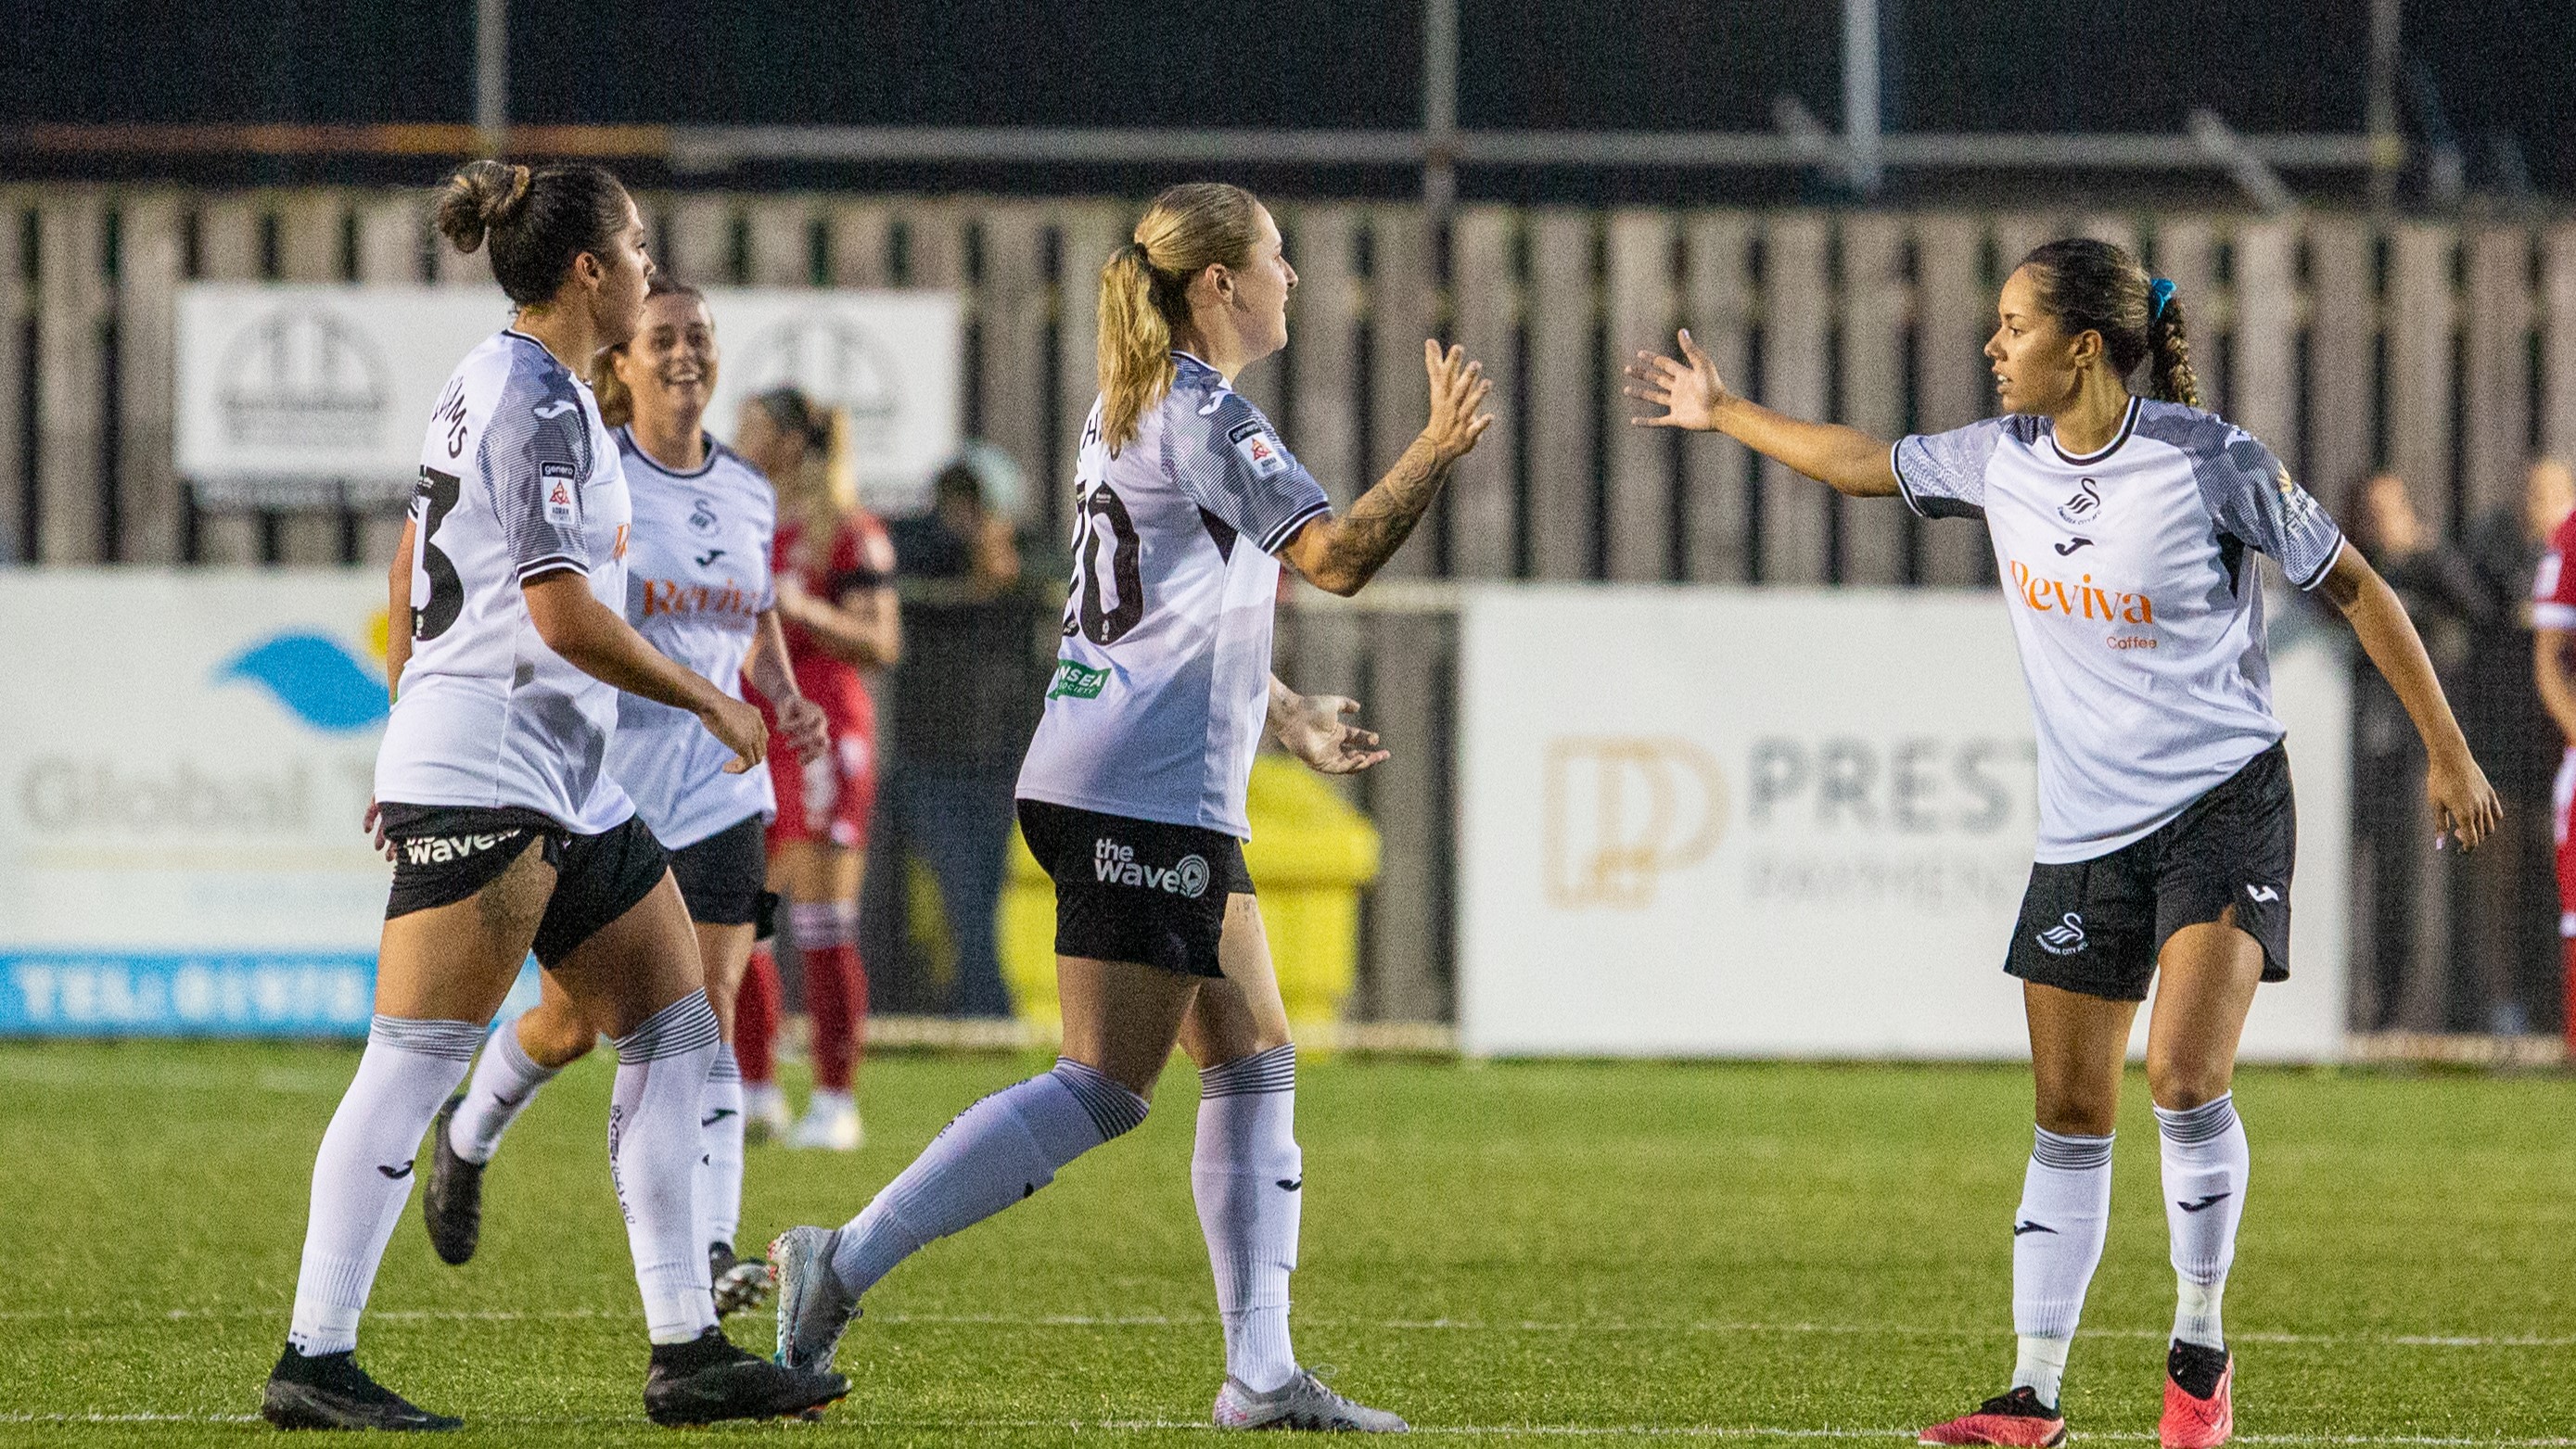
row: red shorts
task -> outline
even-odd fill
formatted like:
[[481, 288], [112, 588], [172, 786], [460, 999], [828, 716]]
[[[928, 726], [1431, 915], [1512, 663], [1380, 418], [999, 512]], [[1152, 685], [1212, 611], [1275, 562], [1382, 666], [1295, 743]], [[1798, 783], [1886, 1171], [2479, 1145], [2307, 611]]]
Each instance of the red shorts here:
[[831, 746], [811, 764], [802, 764], [777, 730], [774, 711], [745, 680], [745, 697], [759, 707], [772, 726], [767, 758], [779, 810], [766, 836], [771, 847], [789, 841], [813, 841], [851, 849], [865, 849], [876, 786], [875, 713], [872, 699], [859, 675], [845, 664], [822, 657], [790, 655], [806, 695], [824, 710]]

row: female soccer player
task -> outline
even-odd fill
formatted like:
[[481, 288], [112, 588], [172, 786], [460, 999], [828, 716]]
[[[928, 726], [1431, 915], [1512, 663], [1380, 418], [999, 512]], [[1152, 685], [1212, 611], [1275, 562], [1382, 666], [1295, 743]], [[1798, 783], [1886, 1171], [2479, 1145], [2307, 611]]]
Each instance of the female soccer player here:
[[368, 1047], [319, 1148], [289, 1340], [265, 1387], [263, 1415], [281, 1428], [458, 1428], [375, 1383], [354, 1361], [357, 1320], [409, 1189], [418, 1142], [465, 1068], [531, 948], [589, 1020], [607, 1024], [619, 1052], [609, 1150], [652, 1341], [644, 1404], [660, 1424], [796, 1414], [846, 1393], [842, 1378], [784, 1369], [734, 1349], [716, 1326], [694, 1201], [700, 1101], [720, 1041], [685, 912], [660, 848], [604, 765], [623, 689], [695, 717], [741, 770], [759, 765], [767, 743], [755, 710], [657, 652], [623, 621], [631, 506], [615, 447], [575, 366], [636, 331], [649, 273], [642, 227], [622, 186], [597, 166], [524, 167], [483, 160], [458, 171], [438, 203], [439, 229], [464, 253], [490, 242], [495, 277], [518, 308], [513, 326], [476, 347], [457, 368], [427, 427], [422, 474], [388, 603], [411, 627], [395, 635], [389, 666], [396, 688], [369, 811], [395, 861]]
[[[867, 1011], [867, 980], [857, 947], [858, 898], [876, 779], [875, 706], [864, 674], [894, 666], [902, 648], [892, 545], [880, 522], [844, 494], [838, 415], [788, 387], [753, 396], [742, 407], [734, 447], [776, 485], [780, 513], [772, 556], [777, 602], [795, 675], [828, 721], [829, 747], [800, 767], [773, 750], [771, 763], [779, 809], [769, 831], [771, 888], [786, 898], [811, 1021], [815, 1088], [806, 1113], [786, 1135], [790, 1146], [856, 1150], [864, 1130], [851, 1091]], [[776, 968], [765, 948], [757, 955], [742, 999], [748, 1115], [771, 1131], [785, 1122], [784, 1103], [771, 1075], [768, 1041], [778, 1012]], [[769, 701], [757, 687], [751, 698], [767, 712]]]
[[[594, 364], [600, 412], [611, 428], [635, 506], [624, 605], [629, 623], [655, 648], [737, 699], [746, 670], [780, 706], [778, 749], [793, 758], [817, 757], [825, 745], [823, 713], [800, 693], [776, 612], [767, 563], [776, 506], [768, 481], [701, 428], [720, 360], [712, 317], [698, 291], [656, 274], [649, 286], [641, 328], [631, 342], [607, 349]], [[768, 771], [728, 771], [731, 758], [688, 714], [632, 694], [622, 696], [605, 766], [664, 847], [695, 932], [711, 1004], [728, 1038], [765, 886], [764, 829], [776, 809]], [[493, 1036], [467, 1088], [442, 1111], [424, 1194], [424, 1216], [434, 1248], [449, 1264], [468, 1261], [479, 1242], [481, 1177], [511, 1123], [546, 1082], [593, 1047], [601, 1025], [583, 1014], [562, 983], [547, 975], [540, 1004]], [[743, 1117], [738, 1069], [730, 1045], [720, 1041], [701, 1116], [706, 1135], [698, 1175], [698, 1203], [719, 1315], [755, 1305], [769, 1286], [765, 1265], [735, 1259], [743, 1167]]]
[[781, 1363], [825, 1367], [861, 1297], [907, 1255], [1031, 1195], [1078, 1155], [1138, 1126], [1176, 1040], [1202, 1069], [1192, 1184], [1215, 1275], [1228, 1372], [1213, 1409], [1219, 1427], [1401, 1431], [1402, 1420], [1334, 1394], [1296, 1363], [1286, 1324], [1304, 1170], [1293, 1134], [1294, 1049], [1242, 850], [1249, 769], [1265, 732], [1318, 771], [1349, 774], [1385, 758], [1373, 735], [1344, 722], [1354, 701], [1293, 694], [1268, 673], [1280, 563], [1335, 594], [1355, 594], [1404, 540], [1491, 420], [1479, 365], [1429, 342], [1430, 422], [1390, 472], [1343, 517], [1230, 380], [1285, 344], [1287, 295], [1296, 282], [1270, 215], [1250, 193], [1226, 184], [1189, 184], [1164, 191], [1100, 274], [1099, 397], [1080, 438], [1072, 588], [1054, 682], [1018, 784], [1023, 835], [1056, 884], [1064, 1049], [1056, 1068], [975, 1103], [845, 1227], [793, 1229], [776, 1242]]
[[[2180, 302], [2115, 245], [2066, 239], [2034, 249], [2007, 279], [1987, 347], [2005, 416], [1890, 445], [1853, 429], [1794, 420], [1732, 394], [1684, 331], [1681, 360], [1640, 353], [1626, 393], [1668, 410], [1639, 424], [1720, 431], [1851, 497], [1898, 495], [1921, 517], [1982, 517], [1990, 529], [2037, 722], [2040, 814], [2038, 854], [2005, 967], [2023, 980], [2035, 1071], [2037, 1133], [2014, 1229], [2014, 1308], [2021, 1353], [2009, 1392], [1923, 1434], [1923, 1443], [2045, 1445], [2064, 1440], [2060, 1377], [2106, 1228], [2115, 1109], [2132, 1018], [2152, 979], [2162, 976], [2147, 1051], [2179, 1297], [2168, 1363], [2162, 1443], [2208, 1449], [2232, 1433], [2231, 1368], [2219, 1311], [2247, 1186], [2248, 1149], [2230, 1097], [2234, 1056], [2257, 983], [2287, 976], [2294, 817], [2282, 728], [2270, 710], [2261, 595], [2248, 550], [2272, 556], [2303, 589], [2323, 588], [2407, 707], [2432, 758], [2428, 792], [2451, 839], [2469, 849], [2495, 827], [2500, 805], [2469, 752], [2412, 626], [2387, 587], [2262, 442], [2197, 407]], [[2125, 379], [2151, 359], [2152, 399], [2130, 395]]]

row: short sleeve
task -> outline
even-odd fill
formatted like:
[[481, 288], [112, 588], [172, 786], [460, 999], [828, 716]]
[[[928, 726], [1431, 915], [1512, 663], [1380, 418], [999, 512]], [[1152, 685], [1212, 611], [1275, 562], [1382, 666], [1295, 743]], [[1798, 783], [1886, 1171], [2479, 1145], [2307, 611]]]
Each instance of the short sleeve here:
[[2226, 431], [2213, 450], [2199, 452], [2194, 461], [2205, 497], [2217, 522], [2227, 533], [2272, 559], [2301, 590], [2311, 590], [2323, 581], [2341, 550], [2344, 536], [2338, 525], [2266, 446], [2240, 428], [2216, 423]]
[[2576, 551], [2576, 514], [2553, 531], [2549, 548], [2540, 561], [2535, 578], [2532, 620], [2535, 628], [2576, 629], [2576, 572], [2565, 568], [2565, 560], [2570, 551]]
[[523, 581], [537, 574], [567, 569], [586, 574], [590, 563], [584, 538], [583, 485], [589, 470], [591, 452], [587, 414], [569, 388], [539, 390], [507, 388], [483, 437], [478, 459], [517, 579]]
[[892, 542], [883, 524], [872, 515], [862, 513], [844, 521], [836, 538], [831, 563], [830, 593], [835, 599], [850, 592], [890, 586], [895, 580], [896, 560]]
[[1193, 406], [1186, 397], [1176, 398], [1165, 433], [1165, 467], [1175, 485], [1204, 511], [1253, 541], [1266, 553], [1275, 553], [1307, 522], [1330, 511], [1329, 500], [1320, 484], [1288, 451], [1259, 409], [1229, 390], [1213, 390]]
[[1923, 518], [1985, 517], [1986, 468], [2004, 435], [2005, 422], [1998, 417], [1937, 434], [1905, 436], [1891, 449], [1891, 466], [1897, 477], [1901, 497], [1912, 511]]

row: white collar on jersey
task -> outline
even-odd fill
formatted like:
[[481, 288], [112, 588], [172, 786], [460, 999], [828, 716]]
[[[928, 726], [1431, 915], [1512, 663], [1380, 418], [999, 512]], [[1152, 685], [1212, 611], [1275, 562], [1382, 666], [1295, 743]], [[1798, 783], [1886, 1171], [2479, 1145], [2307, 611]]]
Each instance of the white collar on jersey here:
[[709, 434], [701, 431], [705, 457], [701, 465], [695, 469], [683, 471], [669, 467], [652, 456], [633, 435], [631, 423], [617, 428], [617, 436], [623, 446], [654, 471], [676, 479], [691, 479], [703, 476], [713, 469], [720, 457], [722, 445]]
[[2132, 394], [2120, 427], [2111, 441], [2098, 451], [2080, 456], [2071, 454], [2058, 444], [2053, 424], [2049, 428], [2050, 445], [2060, 459], [2071, 466], [2083, 467], [2099, 463], [2119, 449], [2131, 435], [2140, 417], [2144, 399]]

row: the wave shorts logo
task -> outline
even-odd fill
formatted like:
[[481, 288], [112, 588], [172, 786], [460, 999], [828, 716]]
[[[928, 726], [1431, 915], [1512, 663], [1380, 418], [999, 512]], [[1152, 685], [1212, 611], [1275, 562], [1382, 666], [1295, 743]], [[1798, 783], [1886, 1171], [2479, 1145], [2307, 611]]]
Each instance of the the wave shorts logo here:
[[2070, 912], [2063, 916], [2060, 924], [2046, 928], [2036, 933], [2035, 942], [2044, 951], [2055, 956], [2069, 956], [2086, 951], [2088, 944], [2080, 914]]
[[1170, 867], [1158, 867], [1138, 862], [1134, 847], [1106, 838], [1095, 839], [1094, 858], [1095, 877], [1098, 883], [1161, 891], [1194, 900], [1203, 896], [1210, 883], [1210, 866], [1202, 856], [1190, 853]]
[[287, 631], [259, 640], [216, 668], [216, 683], [245, 678], [261, 686], [280, 704], [308, 726], [331, 733], [354, 733], [381, 723], [390, 711], [383, 677], [336, 640], [316, 632]]

